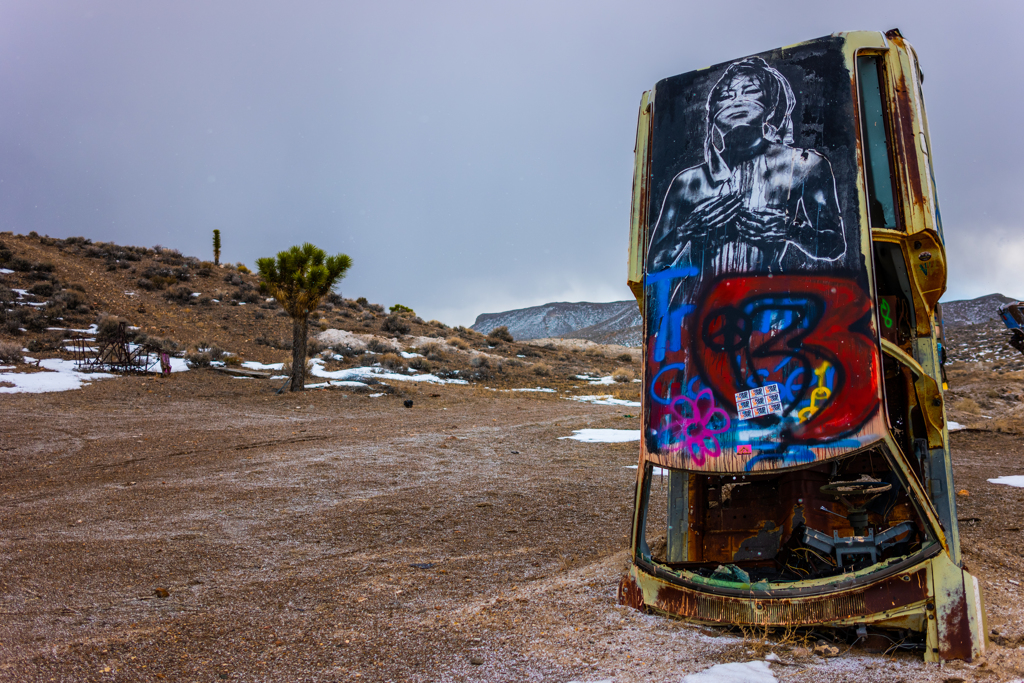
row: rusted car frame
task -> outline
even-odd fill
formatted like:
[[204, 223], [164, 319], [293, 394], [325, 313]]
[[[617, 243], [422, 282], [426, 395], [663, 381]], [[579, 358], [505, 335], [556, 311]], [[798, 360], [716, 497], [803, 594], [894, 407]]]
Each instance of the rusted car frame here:
[[641, 97], [635, 157], [628, 282], [645, 317], [643, 426], [630, 548], [631, 567], [620, 583], [619, 600], [638, 609], [703, 623], [777, 627], [824, 627], [894, 635], [893, 642], [919, 642], [926, 660], [977, 659], [986, 649], [984, 605], [978, 581], [962, 567], [943, 393], [939, 299], [946, 286], [945, 255], [917, 55], [898, 31], [840, 33], [664, 80]]

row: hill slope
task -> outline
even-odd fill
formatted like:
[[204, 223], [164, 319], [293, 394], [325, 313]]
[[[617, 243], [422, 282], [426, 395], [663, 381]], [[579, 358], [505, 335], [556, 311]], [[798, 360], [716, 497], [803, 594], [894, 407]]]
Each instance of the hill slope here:
[[[639, 345], [639, 334], [630, 336], [630, 328], [639, 326], [641, 322], [639, 310], [634, 300], [604, 303], [580, 302], [576, 303], [558, 302], [497, 313], [487, 313], [479, 315], [471, 329], [486, 333], [499, 326], [506, 326], [516, 339], [532, 339], [553, 337], [582, 338], [601, 343], [614, 343], [634, 346]], [[623, 339], [631, 339], [634, 343], [628, 343]]]

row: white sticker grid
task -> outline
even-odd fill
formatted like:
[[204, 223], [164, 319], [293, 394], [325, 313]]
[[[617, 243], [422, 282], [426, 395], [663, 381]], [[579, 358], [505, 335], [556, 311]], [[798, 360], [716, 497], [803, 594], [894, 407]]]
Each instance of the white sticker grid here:
[[771, 414], [782, 415], [783, 407], [780, 397], [779, 386], [776, 382], [760, 387], [756, 387], [746, 391], [736, 393], [735, 397], [738, 419], [747, 420]]

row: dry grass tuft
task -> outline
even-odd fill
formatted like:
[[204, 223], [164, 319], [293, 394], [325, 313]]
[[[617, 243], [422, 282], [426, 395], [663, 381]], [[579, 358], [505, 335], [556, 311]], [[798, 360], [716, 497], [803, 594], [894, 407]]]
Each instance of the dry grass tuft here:
[[531, 369], [533, 373], [539, 376], [546, 377], [552, 375], [552, 369], [549, 365], [542, 363], [538, 363], [533, 365]]
[[617, 382], [623, 383], [632, 382], [635, 376], [631, 369], [623, 367], [618, 367], [612, 373], [612, 378]]

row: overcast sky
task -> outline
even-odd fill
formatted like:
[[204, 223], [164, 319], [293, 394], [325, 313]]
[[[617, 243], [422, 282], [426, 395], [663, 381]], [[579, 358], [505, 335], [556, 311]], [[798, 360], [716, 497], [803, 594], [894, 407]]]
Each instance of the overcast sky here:
[[1016, 2], [685, 2], [463, 2], [75, 1], [0, 0], [0, 229], [179, 249], [186, 254], [212, 259], [211, 230], [221, 229], [224, 260], [249, 264], [304, 240], [354, 259], [341, 293], [411, 306], [424, 318], [469, 325], [477, 314], [555, 301], [606, 301], [630, 298], [624, 282], [635, 126], [640, 94], [661, 78], [841, 30], [900, 28], [920, 54], [950, 266], [948, 300], [995, 292], [1023, 297], [1024, 233], [1021, 224], [1024, 87], [1024, 53], [1018, 47], [1024, 9]]

